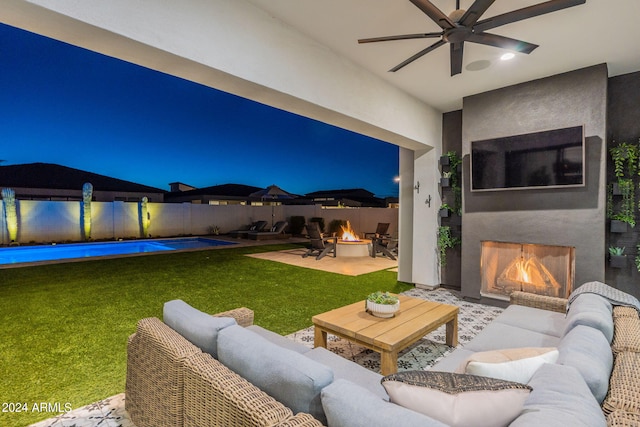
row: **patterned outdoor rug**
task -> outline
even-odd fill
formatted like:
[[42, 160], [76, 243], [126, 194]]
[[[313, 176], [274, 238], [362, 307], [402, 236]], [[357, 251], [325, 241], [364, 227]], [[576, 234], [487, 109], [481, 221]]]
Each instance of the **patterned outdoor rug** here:
[[[470, 341], [489, 323], [504, 310], [500, 308], [468, 302], [457, 297], [453, 292], [439, 288], [431, 291], [415, 288], [403, 293], [404, 295], [457, 306], [459, 307], [458, 324], [458, 345], [462, 346]], [[455, 349], [445, 344], [445, 326], [443, 325], [400, 353], [398, 357], [398, 371], [427, 369]], [[379, 372], [380, 366], [380, 357], [378, 353], [333, 335], [328, 334], [328, 349], [371, 370]], [[313, 327], [311, 327], [287, 336], [296, 341], [312, 347], [314, 342]]]
[[[47, 420], [34, 424], [28, 427], [136, 427], [129, 419], [124, 407], [125, 395], [122, 393], [117, 395]], [[458, 327], [459, 347], [468, 342], [504, 310], [500, 308], [468, 302], [457, 297], [453, 292], [443, 289], [429, 291], [415, 288], [403, 293], [408, 296], [459, 306]], [[442, 326], [425, 337], [401, 353], [398, 358], [399, 371], [427, 369], [454, 349], [445, 344], [445, 326]], [[380, 362], [379, 354], [329, 334], [328, 345], [330, 350], [367, 368], [379, 372]], [[287, 337], [309, 346], [313, 347], [313, 327], [292, 334]]]

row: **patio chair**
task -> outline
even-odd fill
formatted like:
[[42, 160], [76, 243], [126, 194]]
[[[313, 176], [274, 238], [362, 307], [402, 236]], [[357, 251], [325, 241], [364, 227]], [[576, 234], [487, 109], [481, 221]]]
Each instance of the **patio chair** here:
[[247, 238], [248, 233], [252, 231], [258, 232], [263, 230], [267, 225], [267, 221], [255, 221], [245, 229], [239, 230], [233, 230], [228, 233], [231, 237], [240, 238]]
[[327, 255], [331, 255], [336, 258], [336, 253], [337, 237], [324, 237], [320, 231], [319, 226], [317, 222], [311, 222], [306, 225], [307, 231], [310, 241], [310, 247], [306, 253], [301, 256], [304, 258], [317, 253], [316, 260], [319, 260]]
[[285, 230], [289, 222], [283, 221], [277, 221], [269, 231], [252, 231], [248, 232], [247, 237], [253, 240], [278, 239], [282, 239], [291, 237], [291, 234], [285, 234]]
[[391, 223], [379, 223], [378, 222], [377, 227], [375, 232], [368, 232], [364, 233], [364, 238], [368, 239], [370, 238], [374, 238], [382, 236], [388, 236], [388, 231], [390, 224]]
[[371, 255], [374, 259], [379, 254], [387, 257], [392, 260], [396, 260], [398, 253], [398, 239], [385, 236], [379, 236], [372, 238], [372, 248]]

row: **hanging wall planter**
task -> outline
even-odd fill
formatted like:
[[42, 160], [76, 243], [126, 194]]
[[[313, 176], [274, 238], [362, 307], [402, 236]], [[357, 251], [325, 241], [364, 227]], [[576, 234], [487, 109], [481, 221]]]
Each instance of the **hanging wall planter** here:
[[610, 229], [611, 233], [626, 233], [627, 231], [627, 223], [623, 221], [617, 220], [611, 220]]
[[440, 182], [441, 187], [445, 188], [446, 187], [450, 187], [450, 178], [448, 177], [441, 177]]
[[439, 162], [441, 166], [448, 166], [450, 163], [450, 159], [448, 155], [442, 155], [440, 158]]
[[625, 255], [610, 255], [609, 264], [610, 267], [613, 268], [621, 269], [626, 268], [627, 264], [627, 256]]

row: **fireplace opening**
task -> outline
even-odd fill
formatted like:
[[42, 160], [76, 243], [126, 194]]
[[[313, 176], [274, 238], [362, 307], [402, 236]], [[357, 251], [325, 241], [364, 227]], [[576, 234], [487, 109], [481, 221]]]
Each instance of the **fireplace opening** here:
[[522, 291], [542, 295], [566, 298], [573, 288], [573, 281], [575, 266], [575, 248], [571, 247], [520, 243], [510, 243], [490, 241], [483, 241], [481, 252], [481, 295], [492, 298], [508, 300], [511, 293], [515, 291]]

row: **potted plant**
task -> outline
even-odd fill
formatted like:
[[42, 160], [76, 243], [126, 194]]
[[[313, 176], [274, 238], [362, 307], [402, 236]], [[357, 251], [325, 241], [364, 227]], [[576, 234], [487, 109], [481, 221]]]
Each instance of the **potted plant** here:
[[397, 296], [394, 295], [387, 292], [378, 291], [368, 295], [366, 301], [366, 311], [377, 317], [386, 318], [393, 317], [395, 313], [399, 310], [400, 302]]
[[441, 205], [439, 212], [440, 217], [449, 217], [451, 211], [452, 212], [453, 212], [453, 208], [447, 204], [442, 204], [444, 205]]
[[625, 247], [609, 247], [609, 263], [610, 267], [615, 268], [626, 268], [627, 258], [624, 253]]
[[440, 181], [441, 187], [449, 187], [450, 185], [450, 181], [452, 174], [451, 170], [446, 172], [443, 172]]

